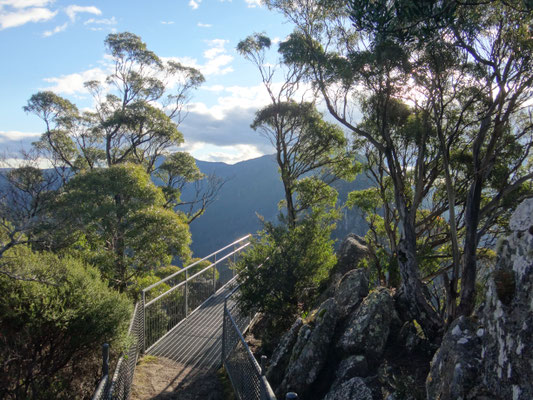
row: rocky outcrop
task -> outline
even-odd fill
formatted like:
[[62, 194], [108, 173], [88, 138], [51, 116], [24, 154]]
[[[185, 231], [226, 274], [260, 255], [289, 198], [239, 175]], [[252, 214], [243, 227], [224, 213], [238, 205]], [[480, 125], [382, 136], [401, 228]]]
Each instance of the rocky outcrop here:
[[389, 334], [393, 319], [397, 319], [392, 298], [388, 289], [384, 288], [380, 288], [371, 292], [353, 314], [350, 318], [346, 328], [337, 344], [337, 348], [341, 354], [358, 354], [365, 355], [370, 360], [378, 359], [383, 353]]
[[339, 308], [339, 318], [344, 318], [349, 315], [352, 310], [368, 295], [368, 275], [366, 270], [362, 269], [356, 269], [348, 272], [342, 277], [336, 290], [334, 296]]
[[433, 358], [431, 371], [427, 378], [426, 385], [428, 399], [466, 399], [471, 390], [476, 386], [477, 378], [480, 372], [481, 362], [480, 356], [481, 350], [480, 332], [477, 324], [473, 322], [470, 318], [461, 317], [453, 323], [444, 337], [440, 348]]
[[335, 272], [342, 275], [351, 270], [356, 268], [362, 259], [368, 256], [369, 252], [364, 239], [357, 235], [350, 233], [343, 241], [337, 255], [338, 260]]
[[334, 299], [330, 298], [323, 303], [316, 312], [313, 322], [304, 326], [300, 330], [290, 358], [290, 362], [285, 374], [285, 377], [277, 391], [278, 397], [282, 398], [285, 393], [290, 391], [297, 392], [301, 398], [306, 398], [308, 392], [311, 386], [316, 380], [326, 362], [331, 341], [333, 337], [338, 316], [337, 311], [337, 305]]
[[369, 371], [368, 364], [365, 356], [361, 355], [353, 355], [345, 359], [340, 362], [337, 368], [336, 375], [336, 379], [332, 385], [332, 388], [334, 388], [348, 380], [353, 377], [366, 377]]
[[372, 392], [366, 385], [362, 379], [358, 377], [355, 377], [335, 388], [327, 394], [324, 400], [373, 400]]
[[278, 386], [282, 379], [289, 362], [292, 350], [297, 340], [299, 331], [303, 324], [302, 318], [298, 318], [286, 334], [282, 338], [271, 358], [266, 374], [267, 378], [271, 385]]
[[484, 305], [479, 314], [480, 324], [483, 331], [481, 351], [483, 362], [483, 384], [488, 391], [502, 398], [511, 398], [515, 400], [533, 399], [533, 322], [533, 198], [524, 202], [517, 208], [510, 221], [511, 234], [502, 244], [496, 268], [489, 286]]
[[499, 399], [528, 400], [533, 399], [533, 349], [531, 345], [533, 338], [533, 198], [524, 202], [517, 208], [510, 221], [511, 235], [501, 242], [497, 264], [490, 280], [484, 303], [473, 317], [460, 319], [453, 324], [445, 336], [439, 350], [434, 357], [426, 385], [428, 399]]

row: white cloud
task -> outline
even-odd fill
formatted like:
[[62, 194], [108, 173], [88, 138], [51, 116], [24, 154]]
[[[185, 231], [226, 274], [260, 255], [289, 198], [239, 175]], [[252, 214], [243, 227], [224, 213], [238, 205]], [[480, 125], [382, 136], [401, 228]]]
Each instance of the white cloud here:
[[207, 60], [206, 64], [200, 70], [206, 75], [223, 75], [233, 71], [233, 67], [228, 66], [234, 58], [228, 54], [224, 46], [230, 41], [221, 39], [216, 39], [207, 41], [209, 48], [202, 54]]
[[65, 8], [65, 12], [68, 16], [72, 22], [74, 22], [78, 13], [88, 13], [96, 15], [100, 15], [102, 14], [101, 10], [94, 6], [85, 6], [71, 5]]
[[[32, 147], [32, 143], [40, 139], [41, 134], [33, 132], [7, 131], [0, 131], [0, 146], [1, 150], [0, 157], [0, 167], [4, 167], [14, 168], [28, 163], [24, 159], [23, 154], [29, 152]], [[33, 160], [37, 167], [47, 167], [47, 165], [41, 163], [42, 160]]]
[[53, 0], [0, 0], [0, 7], [6, 5], [14, 8], [18, 8], [39, 7], [43, 7], [53, 2]]
[[197, 59], [189, 57], [180, 57], [162, 58], [166, 61], [172, 60], [200, 70], [204, 76], [223, 75], [232, 72], [233, 68], [229, 64], [233, 61], [234, 57], [228, 54], [225, 46], [228, 42], [227, 40], [219, 39], [211, 40], [205, 42], [208, 44], [208, 49], [204, 51], [203, 55], [206, 60], [204, 64], [199, 63]]
[[44, 158], [40, 157], [29, 161], [23, 158], [18, 158], [13, 157], [4, 159], [0, 163], [1, 168], [16, 168], [30, 165], [38, 168], [45, 169], [49, 169], [53, 167], [51, 160]]
[[84, 23], [84, 25], [109, 25], [116, 25], [117, 21], [115, 17], [114, 16], [110, 18], [97, 19], [93, 18], [87, 19]]
[[93, 68], [79, 73], [75, 73], [58, 77], [46, 78], [44, 80], [49, 83], [53, 84], [53, 86], [47, 87], [46, 90], [50, 90], [58, 93], [67, 94], [88, 93], [87, 89], [84, 86], [84, 82], [95, 80], [102, 82], [104, 82], [107, 75], [105, 71], [100, 68]]
[[197, 25], [199, 27], [205, 28], [209, 28], [212, 27], [212, 24], [208, 24], [199, 22]]
[[261, 4], [261, 0], [245, 0], [249, 8], [254, 8], [259, 6], [260, 8]]
[[178, 149], [181, 151], [185, 151], [190, 153], [198, 160], [214, 162], [223, 162], [229, 164], [234, 164], [238, 162], [259, 157], [267, 153], [257, 147], [258, 146], [243, 144], [239, 144], [228, 146], [219, 146], [201, 142], [187, 142]]
[[39, 133], [32, 132], [10, 131], [0, 131], [0, 142], [4, 143], [7, 141], [17, 141], [26, 139], [30, 138], [34, 140], [36, 140], [42, 135]]
[[215, 92], [220, 92], [224, 90], [225, 89], [223, 85], [214, 85], [212, 86], [201, 86], [200, 88], [203, 90]]
[[0, 30], [19, 26], [23, 25], [29, 22], [37, 22], [46, 21], [52, 19], [57, 13], [57, 11], [52, 11], [46, 8], [36, 7], [38, 8], [25, 8], [17, 7], [17, 11], [9, 12], [5, 12], [0, 9]]
[[166, 25], [171, 25], [175, 23], [174, 21], [161, 21], [161, 24]]
[[188, 3], [190, 7], [194, 10], [198, 9], [199, 5], [200, 4], [202, 0], [196, 0], [198, 1], [192, 0], [190, 0], [189, 3]]
[[68, 23], [64, 23], [63, 25], [57, 26], [52, 30], [48, 31], [45, 31], [43, 34], [44, 37], [48, 37], [63, 31], [68, 27]]

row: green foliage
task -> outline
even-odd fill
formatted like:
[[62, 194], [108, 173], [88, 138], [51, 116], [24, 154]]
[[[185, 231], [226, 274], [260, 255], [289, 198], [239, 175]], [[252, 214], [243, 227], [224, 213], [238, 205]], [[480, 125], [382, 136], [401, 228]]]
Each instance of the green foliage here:
[[274, 337], [288, 327], [300, 310], [307, 310], [312, 306], [319, 287], [327, 279], [329, 272], [336, 262], [330, 235], [333, 226], [331, 216], [317, 211], [307, 216], [293, 230], [283, 225], [275, 226], [268, 222], [264, 222], [264, 230], [259, 233], [259, 237], [253, 240], [253, 247], [237, 264], [241, 286], [239, 297], [241, 306], [245, 312], [256, 311], [265, 313], [270, 322], [269, 332], [265, 332], [266, 336]]
[[162, 181], [163, 185], [162, 189], [168, 206], [173, 207], [179, 204], [181, 192], [185, 184], [203, 179], [206, 176], [200, 172], [193, 157], [189, 154], [184, 152], [176, 152], [168, 156], [155, 172], [154, 176]]
[[94, 374], [99, 370], [101, 345], [106, 342], [119, 349], [124, 338], [132, 309], [129, 299], [108, 287], [107, 283], [101, 280], [98, 270], [72, 257], [59, 257], [50, 253], [34, 253], [27, 247], [21, 245], [8, 251], [2, 259], [2, 268], [17, 279], [0, 274], [0, 383], [0, 398], [13, 398], [68, 399], [90, 394], [94, 387]]
[[54, 206], [56, 218], [70, 221], [57, 235], [71, 237], [77, 242], [81, 236], [85, 238], [85, 250], [81, 251], [87, 261], [99, 267], [106, 278], [112, 280], [113, 285], [123, 290], [132, 278], [142, 275], [161, 266], [170, 264], [174, 255], [188, 259], [190, 253], [188, 247], [190, 236], [188, 226], [182, 216], [164, 207], [165, 201], [161, 190], [153, 184], [148, 174], [139, 166], [132, 164], [121, 164], [76, 175], [65, 187]]
[[262, 34], [254, 34], [239, 42], [237, 47], [237, 51], [243, 55], [247, 55], [254, 52], [259, 52], [264, 50], [270, 48], [271, 44], [271, 40], [266, 35]]
[[360, 170], [360, 163], [354, 162], [350, 153], [346, 151], [347, 141], [342, 130], [334, 124], [325, 121], [313, 103], [288, 101], [280, 102], [276, 101], [258, 111], [251, 127], [266, 136], [276, 148], [278, 164], [282, 181], [285, 189], [285, 198], [282, 205], [287, 208], [287, 221], [292, 228], [295, 224], [300, 213], [307, 212], [313, 207], [333, 207], [337, 197], [337, 192], [326, 183], [339, 178], [353, 179]]
[[150, 51], [140, 37], [128, 32], [109, 34], [104, 43], [114, 64], [114, 72], [109, 75], [104, 82], [96, 81], [85, 82], [85, 86], [96, 101], [95, 111], [80, 112], [71, 102], [49, 91], [39, 92], [32, 96], [24, 110], [41, 118], [46, 123], [46, 131], [35, 147], [58, 168], [69, 167], [69, 173], [78, 173], [85, 170], [127, 162], [141, 164], [148, 173], [153, 172], [157, 158], [169, 152], [169, 148], [183, 143], [183, 137], [176, 124], [182, 120], [181, 110], [190, 97], [190, 91], [205, 81], [200, 72], [193, 68], [184, 66], [174, 61], [163, 61], [154, 52]]

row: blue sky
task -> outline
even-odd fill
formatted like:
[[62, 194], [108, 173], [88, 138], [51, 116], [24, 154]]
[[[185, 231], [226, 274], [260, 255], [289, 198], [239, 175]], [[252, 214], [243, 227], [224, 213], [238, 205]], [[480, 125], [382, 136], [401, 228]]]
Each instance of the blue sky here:
[[284, 39], [292, 29], [279, 15], [259, 5], [260, 0], [110, 0], [106, 1], [20, 0], [0, 0], [0, 98], [0, 151], [10, 157], [19, 149], [28, 147], [43, 130], [43, 124], [37, 117], [23, 113], [22, 109], [31, 95], [41, 90], [52, 90], [74, 102], [80, 108], [91, 108], [91, 99], [83, 88], [83, 81], [103, 78], [109, 65], [105, 57], [104, 39], [109, 33], [128, 31], [139, 35], [151, 50], [161, 57], [177, 58], [185, 64], [199, 68], [207, 80], [194, 94], [188, 118], [179, 126], [187, 141], [183, 149], [189, 151], [198, 159], [231, 163], [273, 152], [268, 143], [249, 127], [256, 109], [268, 103], [256, 69], [235, 51], [238, 41], [255, 32], [264, 32], [276, 40]]

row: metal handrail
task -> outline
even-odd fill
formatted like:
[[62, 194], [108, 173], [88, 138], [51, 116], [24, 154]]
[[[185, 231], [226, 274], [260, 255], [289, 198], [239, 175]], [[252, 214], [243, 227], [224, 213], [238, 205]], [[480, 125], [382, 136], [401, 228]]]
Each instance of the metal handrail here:
[[191, 268], [200, 263], [207, 260], [212, 257], [236, 244], [241, 242], [251, 237], [253, 235], [249, 234], [245, 236], [222, 248], [201, 259], [196, 261], [184, 268], [180, 270], [149, 286], [141, 290], [146, 293], [148, 291], [169, 280], [178, 275], [187, 271]]
[[[147, 343], [152, 347], [188, 317], [192, 313], [199, 308], [208, 300], [203, 298], [217, 292], [217, 283], [221, 283], [216, 277], [217, 267], [224, 261], [240, 252], [250, 245], [250, 241], [243, 243], [253, 235], [249, 234], [241, 238], [159, 281], [143, 289], [141, 293], [141, 299], [136, 305], [129, 325], [128, 334], [133, 336], [135, 341], [128, 350], [119, 357], [112, 376], [108, 373], [103, 376], [93, 396], [93, 400], [104, 400], [116, 399], [125, 400], [129, 397], [135, 366], [139, 355], [145, 352]], [[167, 331], [154, 342], [150, 344], [147, 338], [148, 333], [153, 332], [147, 330], [147, 313], [164, 310], [165, 314], [169, 312], [168, 306], [182, 305], [179, 301], [172, 304], [161, 299], [179, 288], [185, 286], [184, 301], [185, 309], [183, 313], [166, 326]], [[146, 293], [161, 284], [183, 273], [185, 274], [185, 280], [180, 282], [162, 294], [146, 303]], [[213, 272], [213, 285], [205, 289], [201, 286], [204, 282], [193, 282], [194, 279], [209, 271], [211, 268]], [[215, 257], [214, 262], [189, 277], [189, 271], [201, 262], [209, 259]], [[233, 246], [233, 251], [217, 260], [216, 256]], [[161, 305], [154, 308], [147, 308], [158, 301], [161, 301]], [[192, 303], [188, 304], [189, 291], [191, 290]], [[202, 284], [199, 288], [194, 286], [198, 283]], [[234, 282], [235, 277], [229, 281]]]
[[[144, 306], [145, 308], [178, 288], [184, 285], [189, 281], [200, 275], [206, 271], [214, 267], [221, 262], [225, 260], [231, 256], [237, 253], [251, 244], [246, 242], [246, 244], [236, 249], [232, 252], [211, 264], [207, 267], [191, 276], [186, 278], [187, 279], [179, 283], [160, 295], [146, 303]], [[187, 269], [195, 265], [196, 263], [190, 265]], [[178, 272], [182, 272], [186, 270], [185, 269], [178, 271]], [[177, 273], [172, 274], [177, 276]], [[150, 288], [149, 286], [147, 289], [143, 290], [144, 291]], [[157, 284], [163, 281], [159, 281]], [[153, 284], [151, 287], [155, 287]]]
[[[227, 306], [228, 299], [238, 291], [241, 285], [237, 285], [224, 299], [224, 313], [222, 339], [222, 363], [227, 372], [235, 393], [240, 400], [243, 393], [240, 393], [238, 388], [243, 384], [249, 387], [259, 387], [259, 398], [257, 398], [257, 392], [252, 398], [256, 400], [277, 400], [277, 399], [265, 375], [262, 367], [256, 360], [247, 343], [241, 330]], [[244, 349], [246, 358], [252, 369], [254, 378], [248, 378], [251, 380], [244, 382], [237, 382], [238, 376], [234, 376], [231, 365], [228, 361], [237, 346], [238, 342]], [[226, 317], [231, 324], [232, 332], [237, 335], [237, 344], [231, 349], [226, 348], [226, 343], [228, 339], [228, 328], [226, 325]], [[252, 319], [251, 318], [243, 329], [244, 333], [249, 327]], [[243, 399], [248, 400], [249, 396]]]

